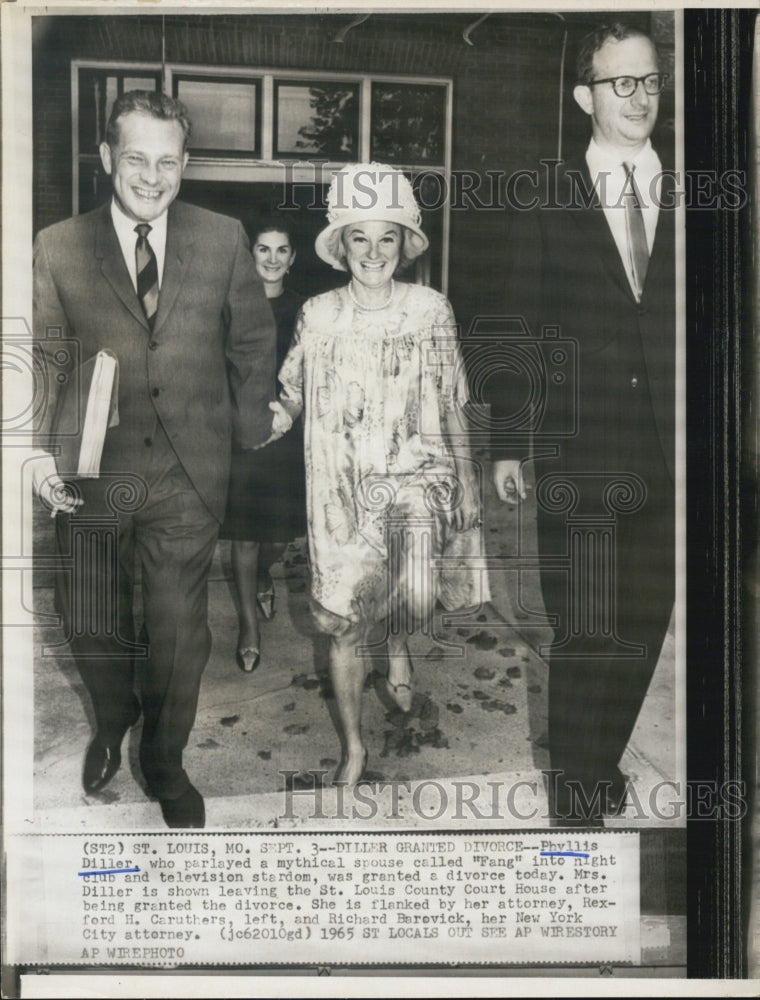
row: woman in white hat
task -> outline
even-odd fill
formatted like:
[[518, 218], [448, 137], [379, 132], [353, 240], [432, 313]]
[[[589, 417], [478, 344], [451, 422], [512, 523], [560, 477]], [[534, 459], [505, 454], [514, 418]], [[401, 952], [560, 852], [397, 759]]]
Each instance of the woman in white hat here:
[[[331, 636], [330, 673], [344, 735], [344, 752], [334, 780], [352, 786], [360, 780], [367, 758], [360, 723], [368, 634], [372, 626], [385, 621], [388, 670], [385, 682], [388, 694], [404, 712], [412, 709], [413, 670], [405, 637], [430, 618], [437, 599], [448, 609], [473, 606], [489, 599], [485, 577], [477, 562], [481, 554], [480, 505], [477, 472], [468, 454], [462, 407], [468, 397], [453, 314], [446, 298], [431, 288], [396, 280], [397, 272], [427, 250], [428, 241], [420, 227], [420, 213], [409, 182], [399, 170], [375, 163], [349, 165], [335, 175], [328, 194], [328, 226], [317, 236], [316, 251], [323, 260], [351, 275], [347, 285], [307, 300], [298, 319], [292, 347], [280, 371], [281, 403], [293, 418], [303, 410], [313, 610], [319, 627]], [[446, 563], [434, 569], [432, 560], [441, 557]]]

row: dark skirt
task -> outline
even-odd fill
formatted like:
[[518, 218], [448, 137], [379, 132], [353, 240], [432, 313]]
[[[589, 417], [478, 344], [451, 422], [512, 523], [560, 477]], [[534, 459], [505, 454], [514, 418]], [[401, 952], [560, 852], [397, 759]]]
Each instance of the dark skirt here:
[[300, 418], [290, 431], [279, 440], [257, 451], [233, 451], [226, 516], [220, 531], [220, 538], [242, 541], [277, 542], [286, 543], [307, 533], [302, 424]]

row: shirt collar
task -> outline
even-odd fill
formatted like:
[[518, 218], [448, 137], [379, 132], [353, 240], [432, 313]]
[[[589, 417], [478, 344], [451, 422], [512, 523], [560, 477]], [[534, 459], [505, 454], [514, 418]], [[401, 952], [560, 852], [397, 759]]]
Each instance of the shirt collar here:
[[619, 168], [624, 160], [635, 164], [639, 177], [642, 173], [653, 174], [661, 170], [661, 162], [649, 139], [641, 150], [633, 156], [626, 155], [625, 151], [611, 151], [600, 147], [592, 136], [586, 154], [586, 160], [593, 178], [603, 171], [610, 173]]
[[[120, 241], [124, 241], [127, 237], [136, 240], [135, 228], [138, 223], [128, 217], [119, 206], [115, 199], [111, 201], [111, 217]], [[150, 222], [151, 229], [149, 240], [154, 248], [165, 245], [167, 228], [167, 211], [164, 211], [160, 216]]]

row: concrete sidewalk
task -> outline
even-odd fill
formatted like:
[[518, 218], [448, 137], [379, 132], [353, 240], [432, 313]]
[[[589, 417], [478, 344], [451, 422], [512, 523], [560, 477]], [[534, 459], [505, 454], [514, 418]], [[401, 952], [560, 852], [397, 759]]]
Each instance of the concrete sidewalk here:
[[[254, 675], [244, 675], [235, 665], [237, 625], [229, 568], [229, 543], [219, 543], [210, 581], [210, 621], [214, 642], [202, 686], [197, 720], [184, 759], [189, 775], [207, 800], [207, 827], [224, 829], [302, 827], [329, 829], [384, 827], [498, 828], [549, 826], [541, 770], [549, 765], [545, 748], [547, 668], [535, 651], [551, 634], [512, 606], [515, 572], [491, 572], [492, 604], [470, 614], [437, 615], [433, 633], [412, 639], [416, 693], [412, 713], [404, 716], [384, 694], [382, 656], [372, 661], [365, 686], [363, 725], [369, 756], [364, 807], [330, 788], [314, 788], [314, 772], [328, 784], [340, 757], [340, 744], [327, 668], [327, 640], [314, 629], [308, 609], [308, 573], [303, 541], [290, 546], [282, 563], [273, 568], [278, 600], [274, 620], [261, 623], [262, 661]], [[100, 795], [87, 797], [80, 786], [83, 755], [92, 733], [92, 715], [88, 698], [65, 646], [54, 655], [40, 656], [41, 647], [62, 640], [59, 629], [38, 628], [35, 643], [35, 830], [165, 830], [157, 802], [146, 799], [137, 760], [139, 725], [127, 736], [122, 769]], [[658, 781], [675, 778], [675, 720], [674, 642], [670, 634], [623, 765], [642, 804]], [[529, 500], [520, 513], [499, 503], [489, 483], [485, 511], [487, 555], [514, 555], [520, 518], [524, 546], [533, 539], [533, 500]], [[522, 606], [541, 610], [537, 574], [522, 574]], [[34, 599], [39, 613], [52, 611], [52, 580], [38, 573]], [[49, 520], [37, 517], [36, 551], [53, 546]], [[609, 824], [616, 826], [654, 825], [629, 806], [626, 816]], [[294, 795], [286, 795], [283, 772], [297, 772]]]

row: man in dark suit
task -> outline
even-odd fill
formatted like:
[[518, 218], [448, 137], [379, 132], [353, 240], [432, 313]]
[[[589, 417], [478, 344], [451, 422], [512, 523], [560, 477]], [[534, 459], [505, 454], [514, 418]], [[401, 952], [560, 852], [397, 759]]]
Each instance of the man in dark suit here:
[[[675, 367], [675, 274], [673, 200], [665, 189], [668, 178], [650, 141], [664, 81], [653, 42], [639, 30], [616, 23], [599, 29], [583, 40], [574, 99], [591, 120], [592, 138], [582, 162], [562, 164], [546, 186], [552, 195], [547, 206], [533, 189], [535, 208], [515, 212], [508, 247], [507, 313], [521, 316], [536, 338], [549, 326], [577, 345], [577, 381], [561, 390], [547, 382], [541, 388], [555, 408], [564, 408], [564, 434], [533, 433], [542, 593], [556, 634], [549, 652], [549, 744], [551, 759], [550, 805], [559, 821], [600, 824], [603, 816], [619, 813], [625, 802], [625, 779], [618, 766], [642, 705], [668, 627], [674, 599]], [[492, 448], [494, 484], [502, 501], [526, 498], [516, 438], [495, 434]], [[504, 372], [493, 381], [492, 415], [505, 428], [522, 389]], [[547, 360], [551, 355], [551, 340], [545, 340]]]
[[[186, 164], [190, 123], [183, 105], [161, 94], [134, 90], [115, 101], [99, 156], [114, 188], [110, 204], [43, 230], [34, 243], [34, 333], [49, 365], [48, 400], [37, 431], [44, 453], [36, 464], [37, 492], [56, 513], [57, 542], [66, 571], [57, 575], [57, 598], [74, 656], [93, 703], [97, 731], [85, 757], [83, 784], [88, 793], [103, 789], [121, 764], [121, 744], [126, 731], [144, 714], [139, 760], [150, 792], [157, 797], [169, 827], [203, 827], [205, 804], [182, 767], [182, 755], [194, 722], [200, 682], [212, 645], [207, 616], [208, 574], [225, 505], [233, 431], [242, 447], [257, 447], [269, 436], [273, 417], [267, 403], [274, 398], [275, 340], [273, 320], [239, 222], [175, 201]], [[59, 369], [56, 334], [75, 339], [83, 363], [105, 348], [118, 358], [118, 424], [107, 431], [98, 479], [78, 480], [61, 489], [71, 469], [55, 467], [56, 439], [49, 431], [59, 383], [77, 373]], [[117, 505], [119, 539], [112, 556], [78, 558], [72, 546], [78, 519], [102, 517], [106, 530]], [[144, 627], [136, 644], [131, 601], [137, 560], [141, 568]], [[134, 694], [136, 662], [139, 674], [140, 700]]]

